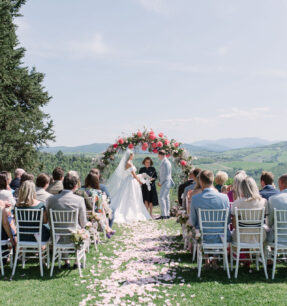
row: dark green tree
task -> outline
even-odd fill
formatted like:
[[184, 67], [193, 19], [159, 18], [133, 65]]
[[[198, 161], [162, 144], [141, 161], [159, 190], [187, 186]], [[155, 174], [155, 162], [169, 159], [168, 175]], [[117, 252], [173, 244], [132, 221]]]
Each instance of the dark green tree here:
[[44, 74], [37, 72], [35, 68], [30, 69], [23, 64], [23, 60], [25, 49], [19, 46], [19, 44], [16, 33], [16, 26], [13, 22], [14, 19], [20, 17], [19, 10], [26, 0], [0, 0], [0, 169], [11, 170], [17, 167], [22, 167], [28, 170], [36, 169], [38, 165], [38, 158], [37, 149], [42, 146], [46, 145], [48, 141], [54, 140], [53, 123], [49, 115], [43, 112], [42, 108], [47, 105], [51, 98], [45, 90], [42, 84], [44, 78]]

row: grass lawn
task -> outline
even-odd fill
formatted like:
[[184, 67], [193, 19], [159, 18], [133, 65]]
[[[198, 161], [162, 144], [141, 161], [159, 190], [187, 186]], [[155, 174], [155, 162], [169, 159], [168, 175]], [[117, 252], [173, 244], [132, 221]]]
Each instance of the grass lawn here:
[[[254, 265], [251, 272], [245, 268], [240, 268], [238, 279], [228, 280], [225, 272], [221, 269], [214, 271], [202, 271], [202, 276], [200, 280], [196, 276], [197, 269], [196, 264], [191, 262], [191, 255], [183, 249], [179, 226], [174, 219], [163, 221], [153, 221], [158, 230], [164, 232], [173, 239], [169, 245], [170, 251], [160, 252], [161, 257], [169, 260], [168, 264], [155, 263], [157, 270], [167, 267], [168, 273], [175, 273], [177, 278], [165, 282], [165, 286], [158, 286], [159, 291], [154, 293], [153, 303], [160, 305], [237, 305], [245, 304], [254, 305], [286, 305], [287, 297], [287, 267], [283, 265], [278, 266], [276, 277], [274, 281], [266, 281], [264, 275], [262, 266], [257, 272]], [[77, 270], [66, 271], [55, 269], [55, 276], [51, 279], [45, 269], [45, 277], [41, 279], [38, 266], [34, 264], [27, 265], [23, 271], [19, 264], [13, 281], [9, 281], [10, 268], [6, 267], [5, 272], [8, 279], [0, 278], [0, 305], [77, 305], [90, 294], [94, 296], [86, 305], [101, 305], [101, 281], [108, 279], [111, 274], [111, 263], [117, 259], [116, 251], [123, 251], [129, 247], [125, 239], [132, 234], [130, 229], [123, 227], [116, 227], [117, 235], [111, 240], [104, 242], [99, 247], [99, 251], [95, 252], [92, 248], [87, 261], [87, 267], [84, 271], [84, 277], [80, 279]], [[125, 300], [139, 304], [145, 304], [138, 295]], [[129, 261], [122, 265], [118, 270], [125, 270], [127, 265], [133, 260], [132, 256]], [[100, 284], [92, 288], [86, 288], [96, 281]], [[164, 238], [160, 243], [165, 246]], [[169, 264], [175, 261], [176, 265]], [[268, 273], [271, 277], [271, 268]], [[130, 244], [134, 243], [131, 239]], [[136, 270], [136, 262], [134, 266]]]

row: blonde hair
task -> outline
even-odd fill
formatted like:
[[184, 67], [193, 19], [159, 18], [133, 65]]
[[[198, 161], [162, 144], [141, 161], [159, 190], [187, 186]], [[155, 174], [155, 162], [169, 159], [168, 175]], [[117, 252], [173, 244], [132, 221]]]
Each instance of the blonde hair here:
[[78, 183], [77, 182], [78, 188], [81, 188], [81, 182], [80, 177], [77, 171], [71, 170], [67, 173], [70, 175], [76, 178]]
[[218, 171], [216, 174], [215, 179], [216, 184], [221, 185], [223, 185], [228, 179], [228, 174], [226, 172], [222, 171]]
[[223, 193], [227, 193], [228, 191], [228, 186], [227, 185], [223, 185], [221, 188], [221, 192]]
[[260, 200], [262, 199], [259, 193], [259, 190], [257, 185], [255, 181], [252, 177], [247, 176], [246, 178], [245, 178], [241, 181], [239, 189], [240, 195], [244, 197], [247, 201], [256, 200]]
[[36, 198], [36, 194], [35, 185], [33, 181], [28, 180], [23, 182], [19, 190], [18, 205], [21, 206], [29, 206], [33, 205], [34, 201]]
[[242, 180], [246, 178], [247, 176], [245, 172], [246, 171], [239, 171], [235, 174], [233, 184], [234, 198], [235, 199], [240, 198], [240, 193], [239, 188], [242, 181]]

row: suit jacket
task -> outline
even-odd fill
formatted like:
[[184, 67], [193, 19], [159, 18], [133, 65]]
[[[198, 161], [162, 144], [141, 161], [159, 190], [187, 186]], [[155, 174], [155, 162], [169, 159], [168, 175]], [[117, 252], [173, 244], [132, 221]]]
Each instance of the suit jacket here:
[[38, 200], [46, 204], [48, 198], [52, 196], [53, 195], [47, 192], [47, 191], [42, 188], [38, 187], [36, 187], [36, 196], [37, 200]]
[[276, 189], [273, 185], [267, 185], [261, 190], [260, 191], [260, 195], [264, 198], [268, 200], [271, 196], [275, 195], [280, 193], [280, 191]]
[[165, 157], [162, 161], [160, 168], [160, 183], [163, 187], [164, 184], [168, 184], [171, 188], [174, 184], [174, 183], [172, 179], [172, 170], [171, 165], [168, 159], [166, 158]]
[[58, 194], [64, 189], [63, 186], [63, 182], [61, 180], [57, 180], [55, 181], [47, 188], [47, 192], [49, 192], [49, 193], [54, 195]]
[[[73, 191], [69, 190], [63, 190], [61, 193], [48, 198], [47, 202], [47, 206], [48, 214], [50, 209], [57, 210], [78, 210], [78, 225], [80, 228], [84, 228], [87, 222], [86, 211], [85, 203], [83, 198], [74, 194]], [[63, 240], [61, 242], [65, 243], [69, 243], [71, 241], [67, 241]]]

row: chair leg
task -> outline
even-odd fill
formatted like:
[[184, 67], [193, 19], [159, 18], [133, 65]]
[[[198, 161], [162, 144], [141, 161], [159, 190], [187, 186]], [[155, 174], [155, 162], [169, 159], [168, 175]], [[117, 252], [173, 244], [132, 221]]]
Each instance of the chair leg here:
[[4, 275], [4, 270], [3, 261], [2, 254], [2, 250], [0, 247], [0, 258], [1, 272], [2, 278]]
[[49, 270], [50, 266], [50, 246], [48, 242], [47, 246], [47, 250], [46, 248], [47, 255], [46, 253], [47, 257], [47, 267]]
[[259, 256], [260, 255], [256, 254], [256, 270], [259, 271]]
[[42, 278], [43, 276], [43, 264], [42, 251], [41, 244], [38, 249], [39, 253], [39, 258], [40, 270], [40, 274]]
[[23, 249], [22, 254], [22, 269], [26, 268], [25, 267], [25, 253]]
[[199, 279], [201, 275], [202, 261], [202, 255], [199, 244], [198, 246], [197, 253], [197, 259], [198, 273], [198, 277]]
[[235, 274], [235, 278], [237, 278], [238, 274], [239, 265], [240, 253], [240, 249], [241, 248], [237, 247], [236, 258], [236, 265]]
[[195, 241], [193, 244], [193, 253], [192, 260], [194, 263], [195, 260], [197, 248], [197, 244]]
[[10, 267], [12, 270], [13, 266], [13, 258], [14, 260], [13, 253], [13, 249], [11, 249], [10, 256]]
[[50, 273], [50, 277], [52, 277], [55, 263], [56, 251], [57, 250], [53, 247], [52, 261]]
[[61, 269], [61, 258], [62, 252], [61, 254], [61, 249], [59, 249], [59, 252], [58, 257], [59, 255], [58, 260], [58, 269]]
[[263, 247], [260, 249], [262, 261], [265, 275], [266, 279], [268, 279], [267, 267], [266, 265], [264, 253]]
[[230, 247], [230, 265], [231, 263], [230, 269], [232, 273], [233, 270], [233, 249], [231, 245]]
[[14, 275], [16, 270], [16, 268], [17, 262], [19, 254], [19, 248], [17, 245], [16, 249], [16, 253], [15, 255], [13, 268], [11, 278], [11, 280]]
[[230, 275], [229, 266], [228, 259], [227, 248], [224, 248], [224, 260], [227, 272], [228, 279], [230, 279]]
[[79, 272], [80, 277], [82, 277], [81, 264], [79, 257], [79, 251], [77, 251], [77, 254], [76, 259]]
[[273, 261], [272, 275], [272, 279], [274, 279], [275, 275], [276, 268], [277, 258], [277, 248], [276, 246], [274, 250]]

